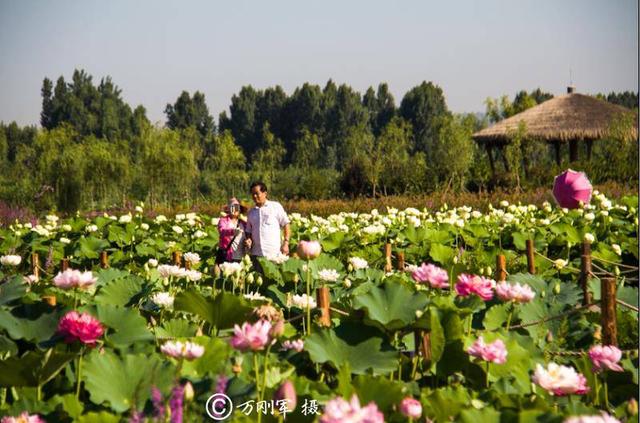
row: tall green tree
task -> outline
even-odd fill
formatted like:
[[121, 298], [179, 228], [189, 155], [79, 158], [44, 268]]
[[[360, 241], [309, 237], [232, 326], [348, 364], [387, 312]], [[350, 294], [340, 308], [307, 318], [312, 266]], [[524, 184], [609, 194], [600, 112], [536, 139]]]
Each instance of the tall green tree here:
[[429, 155], [429, 149], [437, 140], [439, 129], [438, 122], [442, 122], [442, 118], [450, 114], [447, 108], [442, 89], [431, 82], [422, 82], [421, 84], [411, 89], [403, 98], [400, 107], [400, 115], [412, 125], [414, 133], [415, 147], [417, 151], [422, 151]]
[[183, 91], [174, 104], [166, 104], [165, 113], [167, 117], [167, 126], [171, 129], [185, 129], [191, 127], [195, 128], [204, 139], [213, 134], [215, 128], [213, 118], [210, 114], [206, 103], [204, 94], [197, 90], [192, 97], [187, 91]]

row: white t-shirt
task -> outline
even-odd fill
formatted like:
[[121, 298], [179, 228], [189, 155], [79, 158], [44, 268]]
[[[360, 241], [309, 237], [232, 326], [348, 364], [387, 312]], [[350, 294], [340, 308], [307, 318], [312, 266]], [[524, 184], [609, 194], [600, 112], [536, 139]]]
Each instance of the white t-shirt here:
[[262, 207], [255, 206], [249, 210], [247, 217], [246, 233], [251, 234], [252, 244], [251, 255], [260, 256], [272, 256], [276, 255], [280, 252], [281, 244], [280, 230], [289, 223], [289, 219], [281, 204], [277, 202], [267, 200]]

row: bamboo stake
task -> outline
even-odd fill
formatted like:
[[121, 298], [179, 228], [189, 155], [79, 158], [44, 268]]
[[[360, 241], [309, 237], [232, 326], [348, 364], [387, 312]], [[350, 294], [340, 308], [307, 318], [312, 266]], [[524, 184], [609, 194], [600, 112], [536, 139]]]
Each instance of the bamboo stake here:
[[393, 267], [392, 268], [391, 255], [391, 245], [390, 243], [386, 243], [384, 247], [385, 259], [385, 264], [384, 271], [387, 273], [392, 271]]
[[404, 252], [401, 251], [397, 253], [397, 270], [400, 271], [404, 271], [405, 265], [405, 256]]
[[105, 269], [109, 267], [108, 260], [108, 253], [105, 251], [101, 251], [100, 256], [100, 267], [103, 269]]
[[174, 251], [172, 254], [172, 260], [174, 264], [175, 265], [180, 267], [182, 263], [182, 256], [180, 251]]
[[591, 247], [590, 243], [586, 242], [582, 243], [581, 261], [581, 265], [580, 284], [582, 289], [583, 295], [583, 299], [582, 304], [585, 305], [590, 303], [592, 298], [589, 289], [589, 283], [590, 277], [592, 270]]
[[501, 254], [496, 257], [496, 281], [498, 282], [505, 281], [506, 279], [506, 259], [504, 255]]
[[66, 271], [69, 267], [69, 259], [65, 258], [63, 258], [60, 263], [61, 270], [62, 272]]
[[610, 345], [617, 346], [617, 331], [616, 308], [616, 282], [615, 278], [603, 278], [601, 281], [601, 293], [602, 297], [601, 306], [601, 323], [603, 331], [602, 339], [603, 341], [603, 345]]
[[527, 259], [528, 271], [531, 275], [536, 273], [535, 268], [535, 263], [534, 256], [535, 254], [534, 241], [530, 239], [526, 240], [526, 249]]
[[330, 300], [329, 289], [327, 286], [323, 286], [316, 289], [317, 305], [321, 312], [319, 321], [319, 325], [322, 326], [328, 327], [331, 325], [330, 314]]
[[31, 256], [31, 261], [32, 275], [35, 276], [36, 280], [38, 280], [40, 275], [39, 270], [40, 272], [39, 265], [39, 255], [36, 253], [32, 253]]

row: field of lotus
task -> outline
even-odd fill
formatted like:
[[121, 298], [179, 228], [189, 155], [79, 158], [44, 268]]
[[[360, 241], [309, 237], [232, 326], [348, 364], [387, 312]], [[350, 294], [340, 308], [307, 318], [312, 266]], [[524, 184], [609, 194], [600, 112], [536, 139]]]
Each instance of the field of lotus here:
[[[540, 207], [502, 202], [484, 213], [465, 207], [435, 211], [408, 209], [336, 214], [325, 218], [292, 214], [291, 255], [260, 259], [262, 270], [259, 274], [248, 259], [214, 268], [218, 217], [193, 214], [147, 217], [141, 204], [131, 215], [60, 219], [52, 214], [39, 222], [19, 222], [0, 229], [0, 409], [4, 421], [95, 422], [285, 421], [298, 422], [539, 422], [638, 421], [638, 197], [613, 200], [596, 191], [590, 204], [569, 210], [546, 203]], [[613, 291], [613, 310], [602, 300]]]

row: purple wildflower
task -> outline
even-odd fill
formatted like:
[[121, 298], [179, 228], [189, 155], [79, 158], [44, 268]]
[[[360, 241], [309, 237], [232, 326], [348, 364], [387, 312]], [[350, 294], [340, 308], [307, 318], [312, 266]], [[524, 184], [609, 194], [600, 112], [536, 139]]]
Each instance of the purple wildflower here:
[[184, 386], [178, 385], [173, 388], [170, 400], [169, 401], [169, 405], [171, 412], [171, 423], [182, 423], [183, 415], [183, 406], [184, 390]]

